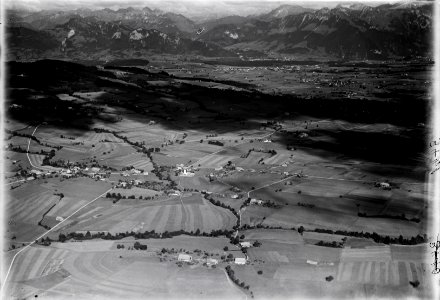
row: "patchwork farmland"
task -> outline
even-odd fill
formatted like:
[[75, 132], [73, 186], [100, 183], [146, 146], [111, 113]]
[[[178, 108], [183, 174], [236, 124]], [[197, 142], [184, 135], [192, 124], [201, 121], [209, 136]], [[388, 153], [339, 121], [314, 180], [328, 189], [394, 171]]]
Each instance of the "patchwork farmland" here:
[[[429, 298], [433, 296], [431, 251], [428, 243], [436, 238], [430, 231], [433, 197], [427, 174], [425, 141], [430, 129], [424, 113], [427, 96], [424, 91], [432, 63], [399, 61], [375, 62], [270, 60], [248, 59], [248, 50], [239, 49], [243, 59], [206, 58], [197, 54], [188, 58], [144, 53], [142, 47], [133, 52], [148, 58], [149, 62], [112, 60], [128, 50], [119, 49], [101, 54], [98, 61], [41, 60], [8, 63], [9, 82], [5, 134], [4, 180], [6, 221], [4, 231], [2, 292], [5, 299], [116, 299], [125, 298], [252, 299], [333, 298], [338, 299]], [[180, 38], [176, 53], [195, 43], [210, 54], [213, 49], [203, 43], [204, 31], [194, 40], [189, 32]], [[86, 30], [75, 29], [75, 35], [66, 41], [65, 59], [76, 54], [70, 47], [81, 45]], [[65, 37], [64, 30], [79, 25], [88, 27], [79, 16], [73, 23], [58, 24], [51, 33]], [[123, 31], [112, 43], [138, 44]], [[157, 34], [161, 30], [143, 29], [132, 36]], [[102, 32], [110, 33], [108, 24], [102, 21]], [[334, 24], [346, 24], [346, 19], [337, 17]], [[285, 94], [278, 94], [277, 85], [282, 83]], [[239, 50], [228, 47], [232, 54]], [[399, 7], [392, 15], [400, 15]]]

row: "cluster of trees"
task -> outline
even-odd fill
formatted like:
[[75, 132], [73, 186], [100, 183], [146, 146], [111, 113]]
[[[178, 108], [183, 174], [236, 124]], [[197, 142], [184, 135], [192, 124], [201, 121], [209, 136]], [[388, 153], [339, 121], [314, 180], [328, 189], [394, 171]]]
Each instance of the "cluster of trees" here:
[[264, 207], [275, 208], [279, 208], [283, 206], [279, 204], [277, 204], [274, 202], [267, 200], [268, 201], [264, 201], [262, 205]]
[[59, 150], [63, 148], [62, 146], [56, 146], [45, 143], [42, 143], [36, 136], [32, 136], [32, 135], [20, 132], [13, 131], [9, 130], [6, 130], [7, 133], [11, 134], [11, 137], [16, 136], [28, 138], [32, 139], [40, 145]]
[[216, 140], [209, 140], [208, 143], [209, 144], [220, 146], [224, 146], [224, 143]]
[[249, 205], [251, 201], [251, 198], [248, 197], [248, 199], [246, 199], [240, 207], [240, 210], [245, 207]]
[[70, 137], [62, 135], [60, 135], [60, 138], [68, 139], [73, 140], [75, 140], [75, 137]]
[[19, 146], [15, 146], [11, 143], [10, 142], [7, 146], [6, 150], [21, 153], [38, 154], [44, 155], [48, 155], [49, 153], [48, 151], [44, 151], [42, 148], [40, 151], [41, 152], [35, 151], [27, 151], [27, 149], [23, 149], [19, 144]]
[[405, 214], [397, 215], [390, 215], [386, 214], [378, 215], [368, 215], [365, 213], [363, 213], [359, 212], [358, 215], [359, 217], [372, 218], [385, 218], [402, 220], [406, 221], [410, 221], [418, 223], [420, 222], [420, 219], [415, 217], [414, 217], [410, 219], [406, 218]]
[[[260, 223], [261, 224], [253, 225], [245, 224], [240, 228], [244, 230], [251, 229], [286, 229], [279, 226], [274, 226], [264, 225]], [[292, 230], [296, 230], [293, 226], [291, 229]]]
[[125, 245], [123, 244], [117, 244], [117, 249], [124, 249], [125, 247]]
[[13, 136], [17, 136], [22, 137], [29, 138], [33, 140], [39, 144], [41, 144], [40, 140], [35, 136], [28, 134], [20, 132], [10, 130], [6, 129], [6, 133], [11, 134]]
[[160, 148], [159, 147], [151, 148], [146, 148], [145, 145], [145, 141], [141, 142], [135, 142], [131, 141], [125, 136], [123, 136], [119, 134], [115, 131], [108, 130], [103, 128], [93, 128], [93, 130], [97, 133], [110, 133], [114, 135], [116, 137], [131, 145], [140, 149], [142, 150], [140, 151], [144, 153], [151, 152], [160, 152]]
[[280, 125], [277, 121], [268, 121], [266, 123], [262, 123], [259, 125], [263, 127], [264, 128], [268, 127], [271, 128], [272, 128], [277, 131], [278, 130], [282, 129], [281, 123]]
[[52, 241], [49, 237], [45, 237], [47, 238], [41, 238], [40, 241], [36, 241], [37, 244], [45, 246], [50, 246]]
[[339, 248], [343, 248], [343, 243], [341, 242], [331, 241], [333, 242], [322, 241], [322, 240], [318, 242], [314, 245], [328, 247]]
[[239, 279], [235, 277], [235, 273], [233, 269], [229, 266], [226, 266], [226, 271], [230, 279], [238, 286], [244, 289], [249, 290], [249, 285], [247, 285], [243, 282], [239, 282], [241, 281]]
[[422, 236], [423, 235], [418, 235], [414, 237], [408, 238], [404, 238], [401, 234], [397, 239], [396, 237], [384, 236], [380, 235], [375, 232], [371, 233], [367, 232], [358, 232], [352, 231], [338, 230], [334, 231], [329, 229], [321, 229], [317, 228], [314, 230], [306, 230], [308, 231], [324, 233], [341, 235], [354, 237], [369, 238], [373, 239], [376, 243], [393, 244], [410, 245], [414, 245], [428, 242], [426, 234]]
[[158, 233], [153, 230], [152, 231], [138, 232], [123, 232], [114, 234], [102, 232], [95, 233], [91, 234], [88, 230], [85, 235], [84, 233], [72, 232], [67, 234], [60, 233], [57, 241], [63, 242], [70, 239], [79, 240], [98, 239], [98, 238], [106, 240], [119, 240], [128, 237], [133, 237], [136, 239], [160, 239], [171, 238], [175, 236], [184, 235], [196, 236], [213, 237], [224, 236], [229, 237], [233, 234], [233, 230], [229, 231], [225, 229], [212, 230], [211, 232], [201, 232], [199, 228], [195, 232], [193, 231], [189, 232], [184, 230], [172, 231], [166, 231], [162, 233]]
[[315, 206], [314, 204], [310, 204], [298, 202], [297, 205], [300, 206], [310, 208], [314, 208]]
[[168, 184], [162, 183], [164, 182], [150, 181], [145, 181], [141, 183], [136, 186], [146, 188], [151, 190], [160, 191], [166, 190], [169, 188], [174, 186], [173, 183]]
[[135, 242], [133, 248], [137, 250], [147, 250], [147, 245], [142, 244], [138, 242]]
[[[126, 196], [119, 193], [107, 193], [106, 196], [106, 198], [114, 198], [113, 203], [117, 203], [119, 200], [124, 199], [134, 199], [136, 198], [135, 195]], [[145, 200], [148, 200], [152, 198], [148, 196], [149, 197], [145, 197]], [[139, 196], [139, 199], [143, 199], [143, 196]]]
[[[43, 214], [41, 219], [38, 223], [39, 226], [41, 226], [47, 230], [51, 229], [51, 227], [46, 224], [42, 224], [42, 222], [47, 214], [48, 214], [51, 209], [56, 206], [56, 203], [54, 204]], [[61, 197], [60, 200], [65, 196], [61, 193], [60, 194], [56, 194], [54, 195], [59, 195]]]
[[211, 195], [205, 194], [204, 198], [214, 205], [217, 206], [222, 207], [222, 208], [230, 210], [238, 219], [239, 216], [235, 209], [234, 209], [230, 206], [223, 203], [218, 200], [214, 200]]
[[421, 283], [417, 280], [413, 281], [409, 281], [409, 284], [415, 288], [417, 288], [420, 284]]

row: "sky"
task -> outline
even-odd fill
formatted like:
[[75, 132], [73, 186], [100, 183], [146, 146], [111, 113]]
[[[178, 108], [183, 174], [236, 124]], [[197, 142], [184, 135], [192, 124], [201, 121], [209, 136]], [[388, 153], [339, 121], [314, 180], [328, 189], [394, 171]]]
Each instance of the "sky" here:
[[[294, 4], [311, 8], [333, 7], [342, 2], [337, 0], [330, 1], [314, 0], [316, 1], [272, 0], [5, 0], [5, 8], [24, 9], [32, 11], [47, 10], [69, 10], [81, 8], [96, 9], [110, 8], [115, 10], [128, 7], [139, 8], [146, 6], [153, 9], [156, 8], [166, 11], [183, 14], [188, 17], [198, 17], [210, 15], [226, 16], [227, 15], [239, 15], [244, 16], [258, 14], [271, 11], [283, 4]], [[384, 3], [398, 2], [400, 1], [387, 1], [379, 0], [357, 1], [346, 1], [346, 3], [352, 3], [359, 2], [367, 4], [372, 6]]]

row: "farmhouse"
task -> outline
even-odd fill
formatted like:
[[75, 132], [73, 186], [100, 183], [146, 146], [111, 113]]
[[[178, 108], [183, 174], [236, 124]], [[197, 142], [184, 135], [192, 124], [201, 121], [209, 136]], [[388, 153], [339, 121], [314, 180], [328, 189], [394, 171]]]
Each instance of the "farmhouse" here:
[[230, 196], [232, 197], [230, 198], [234, 199], [238, 199], [239, 198], [238, 194], [234, 194]]
[[263, 204], [263, 200], [257, 199], [251, 199], [250, 204], [256, 204], [261, 205]]
[[390, 184], [386, 182], [381, 182], [378, 184], [376, 185], [379, 186], [381, 188], [386, 189], [390, 189]]
[[195, 174], [191, 172], [189, 172], [187, 168], [183, 168], [183, 170], [179, 175], [179, 176], [188, 177], [193, 177]]
[[252, 244], [251, 243], [246, 241], [247, 242], [240, 242], [241, 247], [243, 248], [247, 248], [252, 247]]
[[32, 174], [41, 175], [42, 173], [42, 172], [38, 170], [32, 169], [30, 173]]
[[306, 260], [307, 264], [316, 265], [318, 265], [318, 262], [311, 260], [307, 260], [307, 262]]
[[217, 259], [209, 258], [208, 258], [206, 262], [207, 265], [209, 266], [216, 265], [218, 264], [218, 260]]
[[60, 222], [64, 220], [64, 218], [60, 216], [57, 216], [56, 219], [56, 221], [60, 221]]
[[171, 190], [168, 195], [171, 196], [180, 196], [181, 194], [182, 193], [178, 190]]
[[192, 256], [185, 254], [179, 254], [178, 257], [178, 261], [189, 262], [193, 261], [192, 260]]
[[245, 265], [246, 263], [246, 258], [235, 258], [234, 263], [238, 265]]

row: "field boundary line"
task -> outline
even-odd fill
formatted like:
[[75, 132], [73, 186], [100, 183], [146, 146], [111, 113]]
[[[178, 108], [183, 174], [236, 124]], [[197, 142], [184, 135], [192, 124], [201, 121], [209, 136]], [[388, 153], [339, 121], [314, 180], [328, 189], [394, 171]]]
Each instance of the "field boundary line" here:
[[[41, 168], [36, 166], [32, 164], [32, 163], [30, 159], [29, 154], [31, 138], [29, 138], [28, 141], [27, 151], [26, 154], [28, 159], [31, 166], [38, 169], [43, 169]], [[41, 124], [40, 124], [36, 126], [31, 136], [31, 137], [34, 136], [35, 133], [38, 128]]]
[[223, 269], [224, 272], [228, 282], [232, 287], [233, 285], [233, 288], [237, 289], [243, 294], [244, 294], [246, 300], [248, 299], [248, 298], [247, 294], [243, 291], [236, 285], [232, 281], [229, 277], [225, 269]]
[[15, 183], [24, 182], [27, 180], [23, 179], [21, 180], [15, 181], [13, 182], [7, 183], [4, 185], [10, 185]]
[[[243, 142], [232, 145], [235, 146], [241, 145], [249, 142], [245, 140], [260, 139], [262, 139], [272, 135], [277, 132], [275, 131], [272, 132], [266, 135], [259, 137], [248, 137], [243, 139]], [[191, 166], [193, 167], [197, 165], [203, 159], [216, 154], [224, 150], [230, 146], [225, 146], [227, 147], [222, 147], [222, 149], [204, 156], [199, 159], [195, 162], [192, 164], [188, 166], [192, 167]]]
[[83, 205], [67, 217], [50, 229], [43, 234], [38, 237], [20, 250], [14, 255], [11, 262], [0, 289], [0, 295], [3, 300], [3, 294], [6, 290], [5, 288], [7, 284], [7, 280], [8, 278], [14, 262], [18, 255], [31, 246], [37, 241], [45, 236], [49, 233], [51, 232], [61, 224], [68, 220], [69, 219], [79, 211], [97, 200], [105, 195], [113, 189], [113, 187], [103, 193], [92, 200]]

